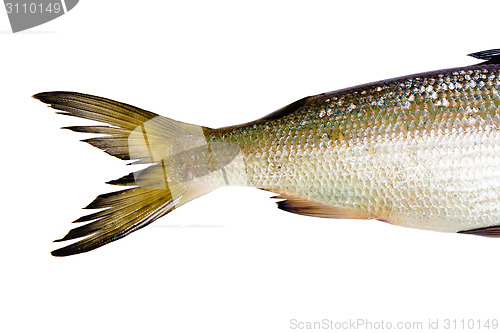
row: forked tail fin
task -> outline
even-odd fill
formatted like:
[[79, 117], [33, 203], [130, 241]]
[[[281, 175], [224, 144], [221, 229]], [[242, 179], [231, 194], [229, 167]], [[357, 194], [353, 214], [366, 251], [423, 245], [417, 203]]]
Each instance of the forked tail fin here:
[[114, 185], [131, 186], [131, 188], [100, 195], [85, 208], [102, 210], [79, 218], [75, 222], [89, 222], [73, 229], [58, 242], [82, 238], [74, 243], [53, 251], [53, 256], [66, 256], [89, 251], [121, 238], [145, 226], [183, 204], [224, 185], [225, 174], [220, 171], [239, 153], [238, 147], [218, 142], [208, 142], [204, 133], [209, 129], [176, 121], [136, 107], [99, 97], [71, 92], [45, 92], [32, 96], [58, 110], [58, 114], [68, 115], [93, 120], [111, 125], [64, 127], [73, 131], [100, 134], [104, 136], [83, 140], [113, 156], [126, 160], [133, 160], [134, 164], [146, 163], [150, 165], [144, 169], [107, 183]]

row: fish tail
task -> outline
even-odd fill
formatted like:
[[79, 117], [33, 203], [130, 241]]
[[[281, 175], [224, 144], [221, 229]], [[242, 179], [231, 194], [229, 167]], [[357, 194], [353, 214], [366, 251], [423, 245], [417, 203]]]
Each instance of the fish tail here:
[[[225, 184], [223, 175], [219, 170], [230, 160], [218, 157], [217, 152], [224, 152], [224, 156], [228, 156], [228, 146], [214, 142], [211, 146], [206, 137], [207, 128], [180, 122], [125, 104], [99, 97], [71, 92], [45, 92], [32, 96], [49, 105], [61, 114], [98, 121], [109, 125], [81, 126], [64, 127], [75, 132], [99, 134], [103, 136], [82, 140], [121, 160], [129, 160], [134, 164], [147, 164], [146, 168], [107, 183], [130, 188], [100, 195], [84, 209], [100, 209], [73, 222], [87, 223], [71, 230], [68, 234], [56, 242], [80, 239], [76, 242], [51, 252], [55, 256], [66, 256], [89, 251], [121, 238], [147, 225], [182, 205]], [[237, 148], [232, 154], [238, 154]]]

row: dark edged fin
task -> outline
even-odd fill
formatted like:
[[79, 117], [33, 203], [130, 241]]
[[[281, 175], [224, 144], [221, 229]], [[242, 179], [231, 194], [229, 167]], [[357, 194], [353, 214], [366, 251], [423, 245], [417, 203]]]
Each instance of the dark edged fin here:
[[128, 139], [131, 132], [145, 123], [145, 122], [158, 116], [157, 114], [126, 104], [95, 96], [71, 92], [65, 92], [57, 91], [40, 93], [33, 96], [35, 98], [50, 105], [54, 109], [62, 111], [56, 113], [92, 120], [109, 124], [114, 127], [104, 126], [71, 126], [62, 128], [78, 132], [101, 134], [105, 134], [106, 136], [82, 140], [102, 150], [111, 155], [124, 160], [130, 159]]
[[489, 226], [491, 227], [486, 227], [474, 229], [459, 231], [457, 233], [469, 234], [482, 236], [491, 237], [500, 237], [500, 226]]
[[353, 210], [348, 208], [325, 205], [317, 202], [287, 193], [285, 191], [278, 189], [268, 189], [262, 188], [264, 190], [280, 194], [271, 198], [282, 199], [286, 199], [276, 203], [278, 208], [285, 211], [296, 214], [310, 216], [326, 218], [349, 219], [371, 219], [374, 218], [365, 213]]
[[294, 112], [303, 106], [304, 106], [308, 99], [313, 96], [310, 96], [303, 98], [292, 103], [269, 114], [257, 120], [262, 121], [267, 121], [277, 119], [288, 115]]
[[[120, 191], [100, 195], [85, 209], [103, 209], [97, 212], [82, 217], [73, 222], [90, 222], [84, 225], [73, 229], [64, 237], [55, 242], [70, 240], [82, 237], [84, 238], [72, 244], [53, 251], [52, 256], [66, 256], [89, 251], [121, 238], [147, 225], [156, 219], [174, 209], [173, 199], [166, 183], [162, 189], [150, 189], [137, 187]], [[83, 140], [113, 156], [122, 159], [130, 159], [129, 148], [129, 135], [137, 128], [149, 120], [159, 116], [151, 112], [134, 107], [130, 105], [99, 97], [71, 92], [46, 92], [34, 95], [33, 97], [49, 105], [54, 109], [62, 111], [57, 113], [106, 123], [112, 126], [97, 125], [93, 126], [78, 126], [62, 127], [76, 132], [100, 134], [105, 136]], [[134, 175], [130, 174], [119, 179], [109, 182], [110, 184], [128, 186], [136, 186]]]
[[472, 53], [467, 55], [478, 59], [483, 60], [487, 60], [484, 62], [480, 64], [500, 64], [500, 49], [490, 49], [492, 50], [488, 50]]
[[[198, 147], [200, 142], [205, 142], [203, 127], [180, 122], [125, 104], [99, 97], [71, 92], [46, 92], [32, 96], [58, 110], [58, 114], [68, 115], [106, 123], [106, 125], [63, 127], [76, 132], [100, 134], [103, 136], [83, 140], [113, 156], [123, 159], [133, 159], [137, 163], [146, 163], [151, 165], [141, 170], [109, 182], [107, 184], [134, 187], [119, 191], [100, 195], [85, 208], [100, 210], [82, 217], [73, 222], [88, 222], [71, 230], [68, 234], [57, 242], [82, 238], [74, 243], [51, 252], [55, 256], [67, 256], [89, 251], [121, 238], [147, 225], [181, 205], [215, 189], [195, 180], [186, 182], [177, 171], [182, 165], [182, 159], [177, 166], [168, 164], [172, 159], [168, 153], [181, 139], [188, 149]], [[191, 155], [205, 153], [190, 149]]]
[[91, 222], [70, 230], [66, 236], [56, 242], [71, 240], [82, 237], [87, 237], [74, 243], [50, 252], [54, 256], [67, 256], [87, 252], [124, 237], [133, 232], [146, 226], [155, 220], [171, 211], [175, 208], [170, 191], [167, 189], [160, 190], [154, 189], [146, 189], [138, 187], [105, 194], [97, 197], [86, 209], [95, 209], [106, 208], [96, 213], [83, 216], [74, 222]]

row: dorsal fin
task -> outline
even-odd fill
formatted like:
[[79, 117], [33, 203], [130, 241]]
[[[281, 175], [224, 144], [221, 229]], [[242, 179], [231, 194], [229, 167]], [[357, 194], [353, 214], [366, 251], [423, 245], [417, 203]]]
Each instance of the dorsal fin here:
[[308, 96], [294, 102], [271, 113], [259, 119], [260, 120], [264, 120], [268, 121], [269, 120], [277, 119], [290, 114], [297, 110], [305, 104], [305, 102], [312, 96]]
[[331, 206], [320, 203], [288, 193], [280, 189], [262, 189], [280, 194], [271, 198], [280, 199], [286, 199], [281, 201], [277, 202], [278, 208], [282, 210], [296, 214], [310, 216], [328, 218], [355, 219], [372, 219], [373, 217], [363, 212], [344, 207]]
[[481, 63], [482, 64], [500, 64], [500, 49], [489, 49], [491, 50], [487, 50], [473, 53], [467, 55], [477, 59], [486, 60], [485, 62]]

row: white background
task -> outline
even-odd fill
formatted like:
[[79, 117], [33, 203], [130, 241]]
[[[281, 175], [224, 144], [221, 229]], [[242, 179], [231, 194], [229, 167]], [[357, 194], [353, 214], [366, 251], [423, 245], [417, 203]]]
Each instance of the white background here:
[[89, 253], [63, 258], [52, 257], [49, 252], [61, 244], [52, 244], [74, 226], [69, 223], [87, 212], [80, 210], [99, 194], [120, 189], [103, 183], [132, 171], [124, 163], [78, 140], [88, 136], [58, 129], [62, 126], [85, 124], [83, 120], [61, 116], [29, 96], [42, 91], [68, 90], [94, 94], [135, 105], [178, 120], [213, 127], [236, 124], [256, 119], [304, 96], [400, 75], [477, 63], [467, 53], [500, 47], [498, 1], [348, 1], [82, 1], [65, 16], [28, 31], [12, 35], [5, 10], [0, 9], [1, 76], [0, 87], [2, 186], [0, 248], [0, 332], [291, 332], [290, 319], [302, 321], [365, 319], [376, 321], [420, 321], [454, 319], [500, 319], [499, 264], [500, 240], [395, 227], [380, 222], [318, 219], [295, 215], [278, 210], [267, 192], [249, 188], [224, 188], [191, 202], [136, 233]]

